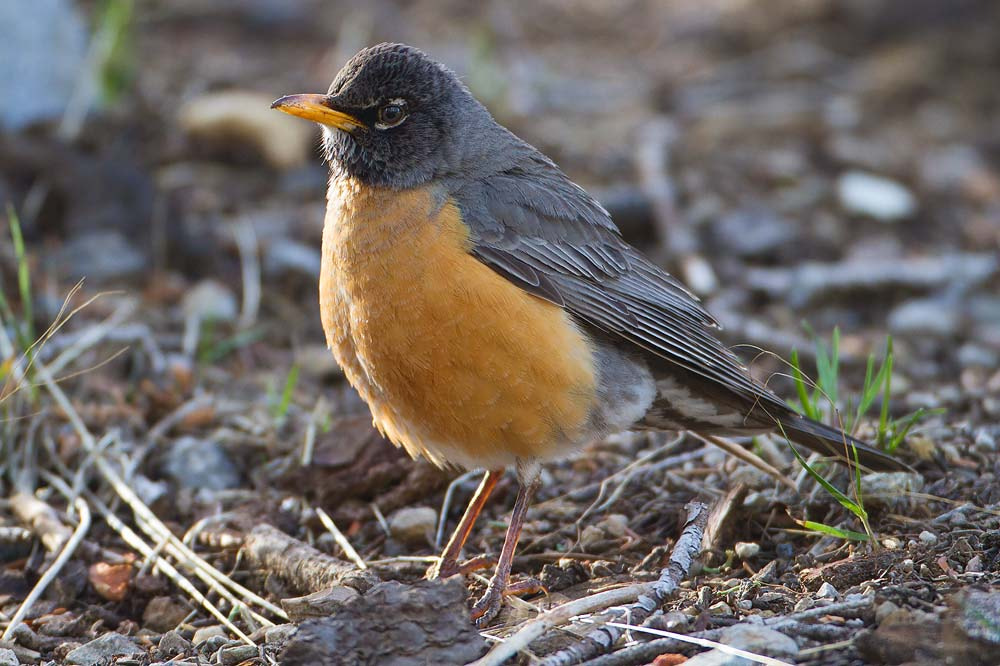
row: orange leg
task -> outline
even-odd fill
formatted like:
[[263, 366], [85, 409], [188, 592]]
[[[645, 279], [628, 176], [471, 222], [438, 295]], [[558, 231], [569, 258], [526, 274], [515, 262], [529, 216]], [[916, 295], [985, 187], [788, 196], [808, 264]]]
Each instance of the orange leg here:
[[490, 495], [505, 471], [501, 470], [488, 470], [469, 503], [464, 514], [441, 555], [439, 561], [428, 573], [429, 579], [444, 578], [460, 573], [464, 573], [465, 569], [458, 564], [458, 559], [476, 521]]
[[538, 484], [537, 467], [527, 479], [525, 474], [520, 473], [520, 485], [505, 539], [495, 572], [488, 585], [485, 594], [472, 607], [472, 618], [480, 625], [486, 623], [498, 613], [504, 595], [510, 587], [509, 579], [514, 554], [524, 523], [529, 504]]

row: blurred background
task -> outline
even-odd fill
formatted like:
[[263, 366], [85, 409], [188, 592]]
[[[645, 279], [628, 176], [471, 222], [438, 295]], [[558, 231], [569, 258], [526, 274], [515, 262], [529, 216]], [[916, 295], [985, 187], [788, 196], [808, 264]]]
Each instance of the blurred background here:
[[[951, 464], [930, 474], [927, 490], [954, 503], [1000, 503], [997, 445], [1000, 430], [1000, 4], [989, 0], [670, 0], [482, 2], [275, 0], [34, 0], [0, 3], [0, 484], [6, 493], [35, 488], [31, 470], [66, 476], [87, 462], [88, 440], [31, 381], [31, 357], [59, 376], [74, 408], [145, 503], [179, 532], [208, 515], [238, 532], [266, 520], [332, 551], [309, 504], [325, 507], [366, 558], [436, 551], [429, 534], [449, 475], [408, 459], [373, 432], [366, 409], [347, 387], [323, 341], [316, 296], [326, 179], [315, 126], [268, 109], [271, 100], [289, 93], [324, 92], [341, 65], [361, 47], [383, 41], [407, 41], [454, 69], [503, 124], [542, 150], [605, 204], [627, 238], [691, 286], [725, 327], [722, 334], [764, 379], [787, 369], [779, 358], [797, 348], [812, 371], [815, 335], [827, 341], [839, 327], [843, 387], [858, 390], [869, 353], [884, 353], [887, 332], [893, 334], [892, 415], [939, 408], [913, 428], [909, 446]], [[675, 535], [679, 507], [692, 496], [690, 482], [668, 497], [651, 485], [616, 499], [642, 554]], [[623, 438], [583, 460], [551, 465], [542, 500], [621, 470], [649, 440]], [[782, 514], [755, 507], [739, 529], [746, 540], [771, 530], [763, 553], [780, 555]], [[721, 457], [692, 473], [707, 493], [729, 485]], [[472, 548], [497, 552], [503, 523], [482, 524]], [[138, 621], [152, 592], [140, 590], [115, 612]], [[588, 500], [554, 517], [542, 512], [541, 534], [581, 513]], [[514, 486], [503, 481], [488, 514], [503, 516]], [[821, 499], [801, 510], [824, 519], [832, 503]], [[212, 560], [235, 568], [233, 549]], [[795, 392], [778, 378], [771, 385], [788, 397]], [[38, 496], [58, 499], [57, 482]]]

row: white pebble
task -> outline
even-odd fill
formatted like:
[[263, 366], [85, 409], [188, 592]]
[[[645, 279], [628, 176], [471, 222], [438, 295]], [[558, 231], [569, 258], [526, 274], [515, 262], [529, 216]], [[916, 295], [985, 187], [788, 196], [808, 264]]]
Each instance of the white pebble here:
[[906, 187], [892, 180], [871, 173], [860, 171], [850, 171], [840, 176], [837, 183], [837, 193], [841, 206], [849, 212], [867, 216], [885, 222], [891, 222], [909, 217], [915, 212], [917, 205], [916, 199]]
[[925, 530], [920, 533], [918, 538], [925, 544], [929, 545], [933, 545], [937, 543], [938, 537], [930, 531]]

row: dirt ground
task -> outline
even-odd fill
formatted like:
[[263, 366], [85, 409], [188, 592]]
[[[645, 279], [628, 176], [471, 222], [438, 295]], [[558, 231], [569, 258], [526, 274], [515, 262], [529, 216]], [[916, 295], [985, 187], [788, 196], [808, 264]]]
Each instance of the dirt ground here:
[[[614, 616], [634, 628], [576, 660], [559, 650], [583, 650], [604, 608], [545, 632], [509, 663], [736, 664], [739, 658], [650, 633], [670, 630], [800, 664], [1000, 664], [1000, 193], [1000, 6], [985, 0], [578, 2], [320, 2], [162, 0], [137, 3], [116, 62], [124, 83], [70, 138], [58, 135], [58, 118], [0, 134], [0, 197], [17, 209], [26, 245], [25, 259], [0, 224], [0, 287], [11, 307], [0, 326], [0, 489], [0, 664], [228, 664], [467, 663], [524, 628], [542, 611], [604, 591], [656, 580], [687, 524], [686, 503], [698, 499], [712, 511], [701, 556], [649, 617]], [[891, 417], [929, 409], [897, 451], [919, 474], [863, 477], [860, 494], [875, 540], [859, 541], [824, 534], [806, 521], [863, 534], [863, 522], [812, 479], [779, 439], [743, 443], [781, 473], [784, 483], [687, 434], [623, 434], [590, 445], [577, 457], [548, 465], [515, 560], [515, 576], [541, 579], [546, 594], [508, 601], [499, 618], [479, 631], [465, 610], [485, 585], [478, 574], [436, 585], [420, 582], [479, 479], [412, 460], [382, 439], [325, 348], [315, 297], [326, 178], [313, 129], [266, 109], [270, 100], [292, 92], [323, 92], [341, 64], [361, 46], [387, 40], [412, 43], [453, 68], [501, 122], [548, 154], [606, 205], [628, 239], [690, 285], [724, 326], [721, 334], [777, 393], [796, 399], [786, 362], [794, 348], [815, 372], [814, 334], [827, 341], [840, 330], [840, 414], [849, 414], [863, 383], [867, 356], [893, 344]], [[466, 556], [498, 554], [517, 486], [513, 474], [503, 480], [466, 546]], [[881, 393], [856, 432], [874, 438], [883, 401]], [[819, 464], [833, 484], [853, 496], [849, 472]], [[40, 580], [48, 583], [42, 597], [24, 602]], [[31, 308], [18, 294], [30, 275]], [[84, 2], [83, 15], [96, 17], [100, 3]], [[24, 356], [27, 338], [43, 340]]]

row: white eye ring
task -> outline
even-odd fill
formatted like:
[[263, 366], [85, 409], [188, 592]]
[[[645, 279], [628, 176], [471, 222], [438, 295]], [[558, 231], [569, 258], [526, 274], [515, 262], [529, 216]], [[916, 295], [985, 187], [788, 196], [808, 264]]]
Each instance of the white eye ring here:
[[[377, 120], [374, 125], [378, 130], [385, 130], [402, 124], [408, 116], [406, 100], [399, 98], [389, 100], [384, 104], [380, 106], [377, 112]], [[400, 115], [394, 119], [384, 117], [383, 113], [387, 110], [393, 110]]]

